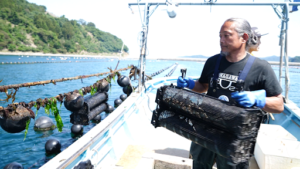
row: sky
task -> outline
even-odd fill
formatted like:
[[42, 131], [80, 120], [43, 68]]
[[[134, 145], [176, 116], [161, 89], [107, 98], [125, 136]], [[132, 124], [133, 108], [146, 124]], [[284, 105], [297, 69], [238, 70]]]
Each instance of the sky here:
[[[162, 57], [167, 58], [196, 55], [212, 56], [220, 52], [219, 37], [219, 32], [222, 25], [226, 19], [233, 17], [243, 18], [249, 21], [252, 27], [258, 27], [261, 32], [270, 33], [261, 39], [260, 51], [253, 54], [258, 57], [265, 57], [274, 55], [279, 56], [280, 54], [279, 37], [281, 21], [274, 11], [272, 6], [182, 6], [176, 7], [177, 16], [174, 18], [169, 18], [165, 6], [159, 6], [150, 18], [149, 25], [147, 52], [147, 57], [158, 58]], [[125, 44], [129, 47], [129, 54], [133, 57], [139, 57], [140, 48], [139, 47], [139, 34], [142, 28], [138, 7], [132, 7], [133, 13], [128, 7], [128, 3], [132, 2], [135, 3], [138, 1], [132, 0], [32, 0], [28, 0], [28, 2], [46, 6], [48, 12], [50, 12], [59, 17], [63, 15], [67, 18], [76, 20], [83, 19], [88, 22], [93, 22], [101, 30], [113, 34], [122, 39]], [[288, 55], [292, 57], [300, 55], [299, 38], [300, 40], [300, 5], [299, 12], [290, 13], [288, 40]], [[253, 2], [252, 0], [218, 0], [217, 3], [236, 2], [240, 3]], [[254, 2], [284, 2], [284, 0], [255, 0]], [[204, 2], [204, 0], [183, 0], [173, 2]], [[154, 2], [166, 2], [163, 0], [155, 0]], [[144, 10], [142, 5], [140, 9], [142, 15]], [[145, 2], [145, 0], [141, 0], [140, 2]]]

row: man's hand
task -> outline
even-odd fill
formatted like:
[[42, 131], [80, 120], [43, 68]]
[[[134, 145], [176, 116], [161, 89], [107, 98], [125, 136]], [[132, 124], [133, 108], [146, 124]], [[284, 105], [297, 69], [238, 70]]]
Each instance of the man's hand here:
[[266, 91], [264, 90], [258, 90], [256, 91], [249, 91], [237, 92], [233, 92], [231, 95], [232, 98], [235, 99], [238, 104], [244, 107], [250, 107], [255, 105], [256, 106], [260, 108], [263, 108], [266, 104]]
[[182, 88], [184, 87], [188, 87], [189, 89], [193, 89], [195, 85], [195, 83], [193, 79], [189, 78], [184, 78], [184, 79], [180, 76], [179, 75], [177, 82], [177, 86]]

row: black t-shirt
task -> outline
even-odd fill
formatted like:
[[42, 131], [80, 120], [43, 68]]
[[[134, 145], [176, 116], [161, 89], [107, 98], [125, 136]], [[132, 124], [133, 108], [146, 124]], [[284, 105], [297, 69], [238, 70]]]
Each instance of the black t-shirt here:
[[[236, 91], [236, 83], [238, 79], [239, 74], [244, 68], [250, 55], [249, 54], [243, 59], [237, 62], [230, 62], [224, 57], [222, 57], [219, 68], [219, 74], [217, 82], [217, 87], [215, 91], [213, 88], [213, 77], [214, 71], [219, 54], [209, 58], [206, 62], [203, 69], [201, 76], [199, 80], [200, 83], [209, 83], [209, 88], [207, 94], [208, 95], [224, 100], [224, 97], [231, 101], [231, 93]], [[264, 89], [266, 92], [267, 97], [278, 95], [282, 93], [282, 90], [273, 70], [268, 62], [264, 60], [258, 59], [260, 58], [255, 58], [252, 66], [245, 80], [244, 91], [252, 91]]]

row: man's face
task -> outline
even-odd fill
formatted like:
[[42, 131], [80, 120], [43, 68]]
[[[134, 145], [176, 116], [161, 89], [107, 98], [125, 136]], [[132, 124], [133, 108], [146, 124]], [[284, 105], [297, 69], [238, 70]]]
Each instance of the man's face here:
[[220, 32], [220, 42], [221, 50], [223, 53], [227, 53], [229, 54], [234, 52], [235, 51], [240, 50], [245, 47], [242, 45], [246, 43], [246, 41], [242, 38], [244, 37], [239, 37], [239, 36], [235, 29], [235, 23], [233, 22], [225, 22], [222, 26]]

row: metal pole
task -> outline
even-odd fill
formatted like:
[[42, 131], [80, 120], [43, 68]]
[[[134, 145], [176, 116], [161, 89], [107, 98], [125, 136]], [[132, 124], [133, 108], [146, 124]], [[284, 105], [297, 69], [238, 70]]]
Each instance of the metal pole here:
[[146, 32], [144, 31], [146, 31], [144, 27], [143, 29], [142, 34], [143, 39], [142, 40], [142, 44], [140, 54], [140, 66], [139, 79], [138, 92], [141, 92], [142, 90], [142, 79], [143, 75], [142, 73], [143, 71], [141, 70], [144, 70], [144, 66], [143, 62], [145, 53], [145, 45], [144, 47], [145, 41], [145, 36]]
[[[281, 25], [280, 39], [279, 44], [281, 46], [280, 51], [280, 60], [279, 75], [279, 82], [282, 88], [281, 79], [282, 81], [282, 74], [283, 60], [284, 50], [284, 46], [285, 42], [284, 44], [285, 29], [284, 26], [285, 28], [284, 20], [282, 20]], [[283, 19], [285, 18], [280, 18]]]
[[288, 29], [289, 13], [289, 3], [286, 3], [285, 6], [285, 26], [286, 30], [285, 35], [285, 96], [286, 100], [288, 100], [289, 86], [289, 63], [288, 65], [289, 60], [287, 59], [289, 59], [288, 54]]
[[141, 50], [140, 55], [140, 68], [139, 79], [139, 83], [138, 92], [142, 92], [142, 88], [144, 83], [145, 71], [146, 52], [147, 38], [148, 31], [149, 15], [149, 9], [150, 7], [147, 2], [145, 5], [145, 7], [143, 29], [143, 37]]

